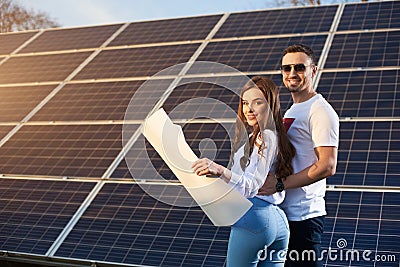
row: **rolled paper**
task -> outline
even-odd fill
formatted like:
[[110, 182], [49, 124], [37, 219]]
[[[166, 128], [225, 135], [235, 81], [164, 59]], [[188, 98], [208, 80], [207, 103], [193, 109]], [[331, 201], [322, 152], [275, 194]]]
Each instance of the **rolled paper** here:
[[215, 226], [228, 226], [233, 224], [241, 218], [251, 207], [252, 203], [229, 185], [219, 178], [203, 176], [199, 176], [194, 173], [191, 166], [198, 158], [187, 143], [182, 130], [181, 126], [174, 124], [164, 110], [161, 108], [146, 119], [143, 127], [142, 132], [145, 137], [179, 180], [195, 201]]

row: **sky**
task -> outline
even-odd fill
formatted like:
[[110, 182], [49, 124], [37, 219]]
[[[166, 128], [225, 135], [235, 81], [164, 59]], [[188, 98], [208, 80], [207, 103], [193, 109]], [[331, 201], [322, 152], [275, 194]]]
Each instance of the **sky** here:
[[276, 6], [276, 0], [16, 0], [14, 1], [29, 9], [46, 12], [50, 17], [58, 22], [63, 27], [69, 27], [117, 23], [172, 18], [202, 15], [217, 14], [228, 12], [233, 12], [271, 8]]

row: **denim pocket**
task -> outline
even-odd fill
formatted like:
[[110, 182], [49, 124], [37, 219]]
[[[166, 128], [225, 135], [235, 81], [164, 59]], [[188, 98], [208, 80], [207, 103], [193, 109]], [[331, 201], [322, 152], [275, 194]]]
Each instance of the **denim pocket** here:
[[256, 208], [252, 207], [242, 218], [233, 225], [233, 227], [236, 227], [244, 229], [255, 234], [257, 234], [265, 231], [269, 226], [269, 212], [264, 208]]

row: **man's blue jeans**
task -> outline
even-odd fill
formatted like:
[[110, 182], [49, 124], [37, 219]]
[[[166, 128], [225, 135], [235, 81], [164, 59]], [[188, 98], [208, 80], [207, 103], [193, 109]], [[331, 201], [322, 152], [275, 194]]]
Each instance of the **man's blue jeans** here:
[[283, 267], [288, 246], [289, 234], [288, 222], [284, 213], [278, 206], [271, 204], [254, 196], [254, 198], [249, 199], [253, 204], [250, 210], [236, 223], [232, 226], [228, 246], [227, 263], [227, 267], [270, 266]]

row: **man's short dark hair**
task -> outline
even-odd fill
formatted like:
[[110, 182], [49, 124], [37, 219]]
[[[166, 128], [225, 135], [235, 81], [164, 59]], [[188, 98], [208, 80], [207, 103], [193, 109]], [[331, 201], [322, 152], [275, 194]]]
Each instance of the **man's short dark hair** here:
[[317, 63], [316, 62], [315, 54], [311, 48], [303, 44], [293, 44], [295, 45], [291, 45], [284, 50], [282, 57], [289, 53], [303, 52], [304, 53], [309, 57], [311, 58], [313, 64]]

